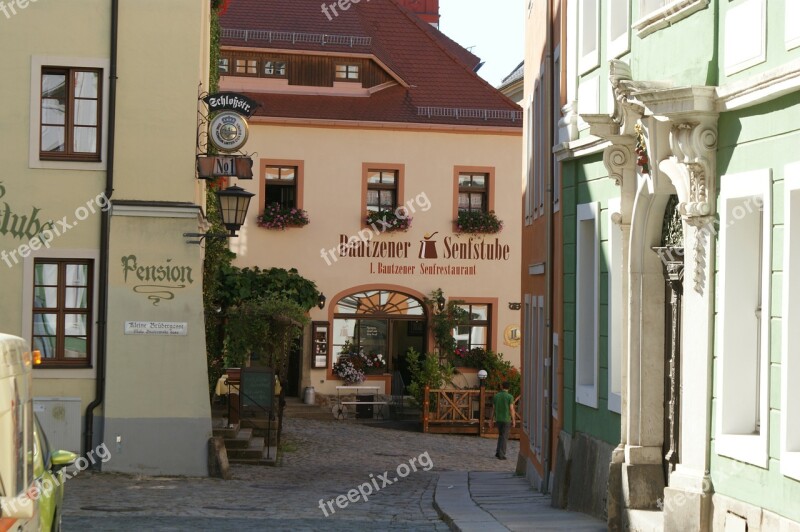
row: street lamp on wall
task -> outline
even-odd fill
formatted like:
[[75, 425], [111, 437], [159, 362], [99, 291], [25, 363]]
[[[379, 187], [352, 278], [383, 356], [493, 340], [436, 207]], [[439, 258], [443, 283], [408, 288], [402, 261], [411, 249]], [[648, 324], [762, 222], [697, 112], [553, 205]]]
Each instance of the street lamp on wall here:
[[230, 237], [236, 237], [236, 232], [244, 224], [250, 201], [255, 194], [254, 194], [234, 185], [224, 190], [216, 192], [218, 200], [218, 206], [223, 225], [230, 231]]
[[444, 311], [445, 307], [446, 301], [445, 297], [440, 293], [436, 299], [437, 308], [440, 313]]
[[320, 310], [324, 309], [326, 302], [326, 296], [322, 293], [320, 293], [318, 299], [318, 304], [317, 304]]
[[222, 219], [223, 224], [229, 232], [227, 233], [184, 233], [183, 236], [187, 238], [197, 238], [197, 240], [186, 241], [190, 243], [200, 244], [204, 238], [224, 239], [238, 236], [236, 233], [244, 223], [250, 202], [254, 194], [235, 185], [216, 192], [218, 210]]

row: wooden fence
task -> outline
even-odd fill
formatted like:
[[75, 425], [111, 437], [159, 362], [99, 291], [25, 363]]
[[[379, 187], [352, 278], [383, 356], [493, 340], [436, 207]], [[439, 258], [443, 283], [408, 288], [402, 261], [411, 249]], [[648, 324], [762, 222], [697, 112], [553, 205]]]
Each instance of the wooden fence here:
[[[471, 434], [489, 437], [496, 437], [498, 433], [497, 427], [490, 428], [489, 424], [493, 411], [493, 405], [492, 400], [497, 391], [487, 390], [483, 387], [478, 390], [470, 389], [466, 390], [456, 389], [431, 389], [426, 386], [424, 392], [424, 400], [422, 412], [423, 433], [444, 433]], [[510, 439], [518, 439], [521, 432], [522, 406], [519, 396], [514, 400], [516, 428], [512, 428], [510, 432]]]

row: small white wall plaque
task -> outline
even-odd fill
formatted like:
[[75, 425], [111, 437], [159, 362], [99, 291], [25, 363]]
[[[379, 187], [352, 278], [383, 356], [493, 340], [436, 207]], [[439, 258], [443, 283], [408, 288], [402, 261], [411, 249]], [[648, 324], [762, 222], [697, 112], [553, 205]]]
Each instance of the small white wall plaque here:
[[188, 324], [185, 322], [159, 322], [137, 321], [125, 321], [125, 335], [150, 335], [173, 336], [186, 336], [188, 331]]

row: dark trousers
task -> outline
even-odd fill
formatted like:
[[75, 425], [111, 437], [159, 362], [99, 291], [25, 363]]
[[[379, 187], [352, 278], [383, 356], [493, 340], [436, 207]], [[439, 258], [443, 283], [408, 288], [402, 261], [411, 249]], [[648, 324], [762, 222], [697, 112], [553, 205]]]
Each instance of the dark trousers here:
[[510, 431], [510, 422], [496, 422], [499, 434], [498, 438], [496, 451], [496, 455], [502, 458], [506, 456], [507, 443]]

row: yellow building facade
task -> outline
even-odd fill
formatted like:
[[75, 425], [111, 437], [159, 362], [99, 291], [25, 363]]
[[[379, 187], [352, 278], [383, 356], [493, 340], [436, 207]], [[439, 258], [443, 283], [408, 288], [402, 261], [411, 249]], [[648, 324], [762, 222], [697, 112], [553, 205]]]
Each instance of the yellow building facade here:
[[[60, 434], [57, 447], [85, 453], [104, 442], [113, 453], [104, 470], [161, 474], [206, 475], [206, 443], [211, 434], [202, 299], [202, 249], [186, 243], [182, 233], [196, 231], [202, 223], [202, 191], [194, 172], [198, 123], [198, 93], [207, 85], [210, 15], [208, 3], [185, 0], [82, 0], [78, 2], [15, 2], [15, 9], [0, 15], [0, 64], [4, 72], [4, 96], [15, 103], [0, 111], [2, 155], [0, 253], [1, 317], [3, 332], [25, 337], [42, 355], [42, 364], [34, 370], [35, 408], [47, 431]], [[169, 60], [153, 60], [169, 49]]]
[[[519, 368], [520, 240], [521, 109], [474, 73], [481, 60], [392, 0], [361, 2], [329, 19], [313, 4], [297, 4], [290, 10], [276, 0], [269, 0], [252, 9], [233, 2], [221, 20], [220, 89], [240, 93], [261, 104], [251, 119], [246, 151], [254, 159], [254, 180], [237, 183], [255, 195], [239, 237], [230, 241], [238, 266], [295, 268], [327, 297], [324, 308], [312, 308], [304, 342], [290, 360], [287, 393], [292, 396], [313, 385], [318, 395], [334, 395], [345, 382], [333, 369], [342, 353], [360, 352], [376, 363], [368, 372], [366, 385], [377, 387], [378, 394], [401, 394], [410, 381], [407, 353], [412, 349], [420, 353], [435, 351], [431, 324], [438, 305], [425, 302], [440, 289], [445, 302], [458, 301], [470, 318], [453, 332], [458, 347], [492, 349]], [[494, 215], [503, 225], [466, 227], [466, 218], [489, 220]], [[477, 386], [476, 368], [464, 369], [463, 386]]]
[[[331, 371], [343, 344], [356, 340], [364, 349], [384, 356], [385, 371], [367, 378], [385, 394], [391, 393], [391, 374], [399, 370], [408, 385], [408, 373], [403, 359], [407, 350], [432, 351], [434, 346], [428, 328], [431, 309], [422, 303], [434, 290], [441, 289], [446, 299], [463, 301], [474, 315], [474, 328], [464, 329], [457, 342], [502, 352], [507, 360], [519, 367], [519, 311], [508, 307], [519, 299], [520, 234], [518, 224], [519, 132], [498, 130], [493, 132], [359, 127], [318, 127], [261, 123], [252, 121], [248, 148], [258, 152], [256, 180], [238, 183], [254, 194], [249, 215], [237, 239], [230, 241], [238, 266], [297, 268], [301, 275], [315, 282], [328, 301], [323, 309], [314, 308], [309, 315], [316, 325], [326, 326], [326, 352], [315, 352], [310, 329], [304, 344], [301, 371], [290, 378], [299, 380], [298, 390], [312, 385], [321, 394], [336, 394], [335, 386], [344, 384]], [[458, 234], [453, 224], [459, 176], [472, 172], [486, 175], [495, 182], [488, 196], [504, 225], [502, 232], [490, 235]], [[308, 213], [309, 225], [278, 230], [259, 227], [257, 218], [266, 203], [267, 175], [279, 166], [296, 169], [300, 186], [300, 207]], [[379, 171], [394, 172], [400, 182], [397, 204], [406, 208], [412, 224], [407, 231], [387, 231], [365, 224], [367, 181]]]

